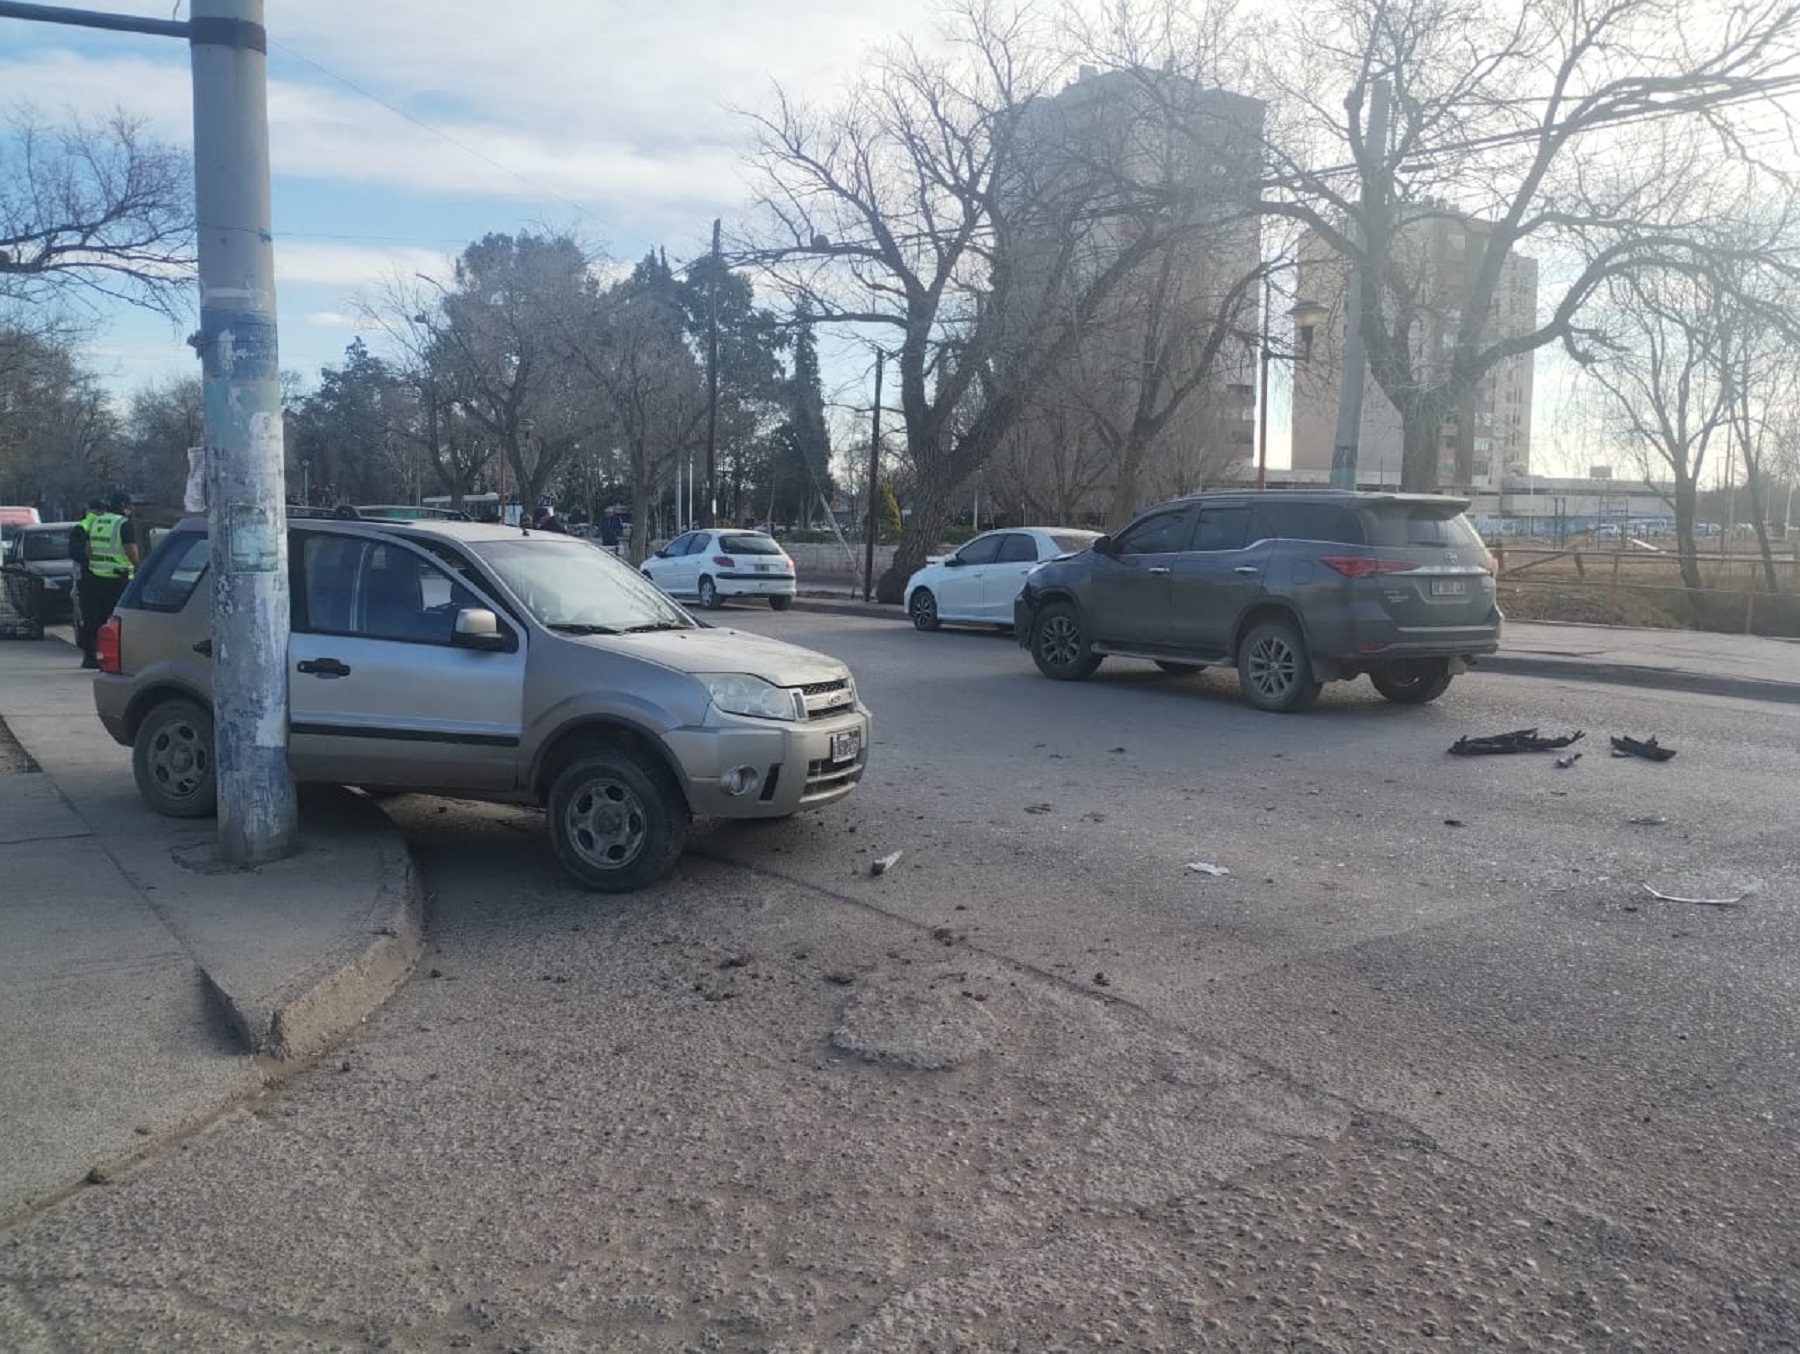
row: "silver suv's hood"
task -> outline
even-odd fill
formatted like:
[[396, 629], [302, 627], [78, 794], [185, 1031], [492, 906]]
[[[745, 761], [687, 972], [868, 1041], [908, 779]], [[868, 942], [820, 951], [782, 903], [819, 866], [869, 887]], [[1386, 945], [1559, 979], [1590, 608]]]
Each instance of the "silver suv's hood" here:
[[750, 632], [713, 627], [601, 637], [596, 641], [611, 649], [689, 673], [733, 672], [754, 675], [781, 686], [793, 687], [850, 678], [849, 668], [839, 660], [790, 643]]

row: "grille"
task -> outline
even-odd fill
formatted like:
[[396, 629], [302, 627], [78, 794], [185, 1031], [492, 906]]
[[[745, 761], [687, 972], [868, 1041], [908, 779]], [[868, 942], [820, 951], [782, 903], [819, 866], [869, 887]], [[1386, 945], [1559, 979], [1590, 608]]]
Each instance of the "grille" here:
[[809, 684], [800, 688], [809, 720], [833, 717], [854, 707], [854, 688], [847, 678], [830, 682]]
[[813, 760], [808, 763], [807, 777], [801, 803], [855, 784], [862, 774], [863, 764], [862, 760], [852, 763], [833, 763], [827, 760]]

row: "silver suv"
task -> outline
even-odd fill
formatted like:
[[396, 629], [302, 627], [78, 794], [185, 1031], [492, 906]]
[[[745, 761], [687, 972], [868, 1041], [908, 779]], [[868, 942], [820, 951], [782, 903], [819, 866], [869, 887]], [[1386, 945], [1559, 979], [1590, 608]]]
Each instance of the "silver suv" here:
[[[295, 780], [544, 805], [554, 852], [568, 872], [588, 887], [612, 891], [635, 889], [661, 876], [678, 858], [690, 816], [777, 819], [849, 796], [867, 766], [871, 722], [847, 667], [833, 658], [755, 634], [701, 625], [613, 555], [579, 539], [490, 524], [296, 518], [290, 521], [289, 767]], [[101, 633], [95, 706], [110, 735], [132, 748], [136, 785], [152, 807], [173, 817], [208, 815], [216, 799], [211, 701], [211, 595], [206, 522], [185, 521], [157, 545]]]
[[1161, 505], [1080, 554], [1043, 564], [1029, 574], [1014, 609], [1015, 633], [1047, 677], [1084, 680], [1111, 654], [1148, 659], [1174, 674], [1214, 665], [1236, 665], [1244, 698], [1259, 709], [1282, 712], [1304, 709], [1316, 699], [1324, 682], [1367, 675], [1388, 700], [1415, 704], [1435, 700], [1476, 657], [1497, 651], [1501, 624], [1489, 551], [1465, 516], [1468, 501], [1431, 495], [1286, 490], [1206, 493]]

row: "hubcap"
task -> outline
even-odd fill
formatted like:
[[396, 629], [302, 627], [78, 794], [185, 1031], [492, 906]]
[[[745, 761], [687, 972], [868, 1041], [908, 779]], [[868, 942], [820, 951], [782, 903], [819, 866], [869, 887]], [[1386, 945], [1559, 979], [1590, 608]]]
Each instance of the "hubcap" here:
[[1079, 659], [1081, 647], [1079, 629], [1073, 620], [1064, 614], [1049, 617], [1040, 627], [1039, 638], [1040, 653], [1051, 666], [1070, 666]]
[[1296, 656], [1292, 648], [1279, 637], [1269, 636], [1259, 640], [1252, 646], [1249, 657], [1249, 676], [1252, 684], [1260, 694], [1272, 698], [1278, 698], [1284, 695], [1296, 680], [1297, 668]]
[[564, 816], [566, 836], [585, 862], [599, 869], [618, 869], [629, 865], [643, 847], [648, 831], [647, 819], [641, 803], [629, 787], [610, 777], [597, 777], [583, 786], [570, 800]]
[[190, 722], [170, 723], [161, 729], [152, 744], [149, 766], [152, 776], [161, 789], [172, 798], [190, 797], [199, 790], [204, 781], [210, 762], [209, 752], [199, 732]]
[[923, 628], [928, 627], [935, 617], [935, 605], [933, 599], [927, 594], [918, 594], [913, 601], [913, 616], [916, 626]]

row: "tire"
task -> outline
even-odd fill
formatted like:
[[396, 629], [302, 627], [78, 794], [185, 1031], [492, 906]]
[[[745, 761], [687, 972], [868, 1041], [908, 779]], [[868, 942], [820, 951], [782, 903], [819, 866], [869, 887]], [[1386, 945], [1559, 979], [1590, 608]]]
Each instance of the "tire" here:
[[1386, 668], [1373, 670], [1368, 674], [1376, 690], [1389, 701], [1402, 704], [1426, 704], [1444, 694], [1452, 680], [1447, 661], [1442, 659], [1400, 660]]
[[133, 771], [139, 794], [160, 815], [177, 818], [202, 818], [215, 812], [217, 795], [214, 724], [211, 714], [198, 703], [184, 699], [169, 699], [155, 706], [140, 724], [133, 741]]
[[702, 577], [699, 581], [697, 591], [697, 602], [699, 607], [706, 610], [717, 610], [722, 604], [716, 585], [710, 577]]
[[929, 589], [921, 587], [914, 592], [908, 607], [908, 614], [915, 628], [922, 632], [937, 631], [940, 627], [938, 608], [935, 597]]
[[1279, 713], [1294, 713], [1312, 706], [1323, 685], [1313, 678], [1304, 640], [1296, 626], [1286, 619], [1268, 619], [1254, 625], [1239, 644], [1237, 662], [1243, 698], [1256, 709]]
[[1157, 667], [1166, 674], [1174, 676], [1184, 676], [1191, 675], [1201, 670], [1203, 665], [1160, 660], [1155, 660]]
[[605, 748], [578, 756], [554, 781], [547, 802], [547, 820], [553, 851], [562, 867], [583, 886], [602, 892], [627, 892], [644, 887], [666, 874], [680, 855], [687, 826], [687, 811], [661, 766], [626, 748]]
[[1041, 673], [1055, 680], [1073, 681], [1086, 680], [1099, 666], [1103, 657], [1092, 653], [1089, 640], [1082, 628], [1079, 615], [1071, 603], [1059, 602], [1048, 605], [1038, 614], [1033, 629], [1030, 646], [1032, 656]]
[[785, 611], [791, 608], [794, 598], [786, 595], [776, 595], [769, 598], [770, 607], [776, 611]]

